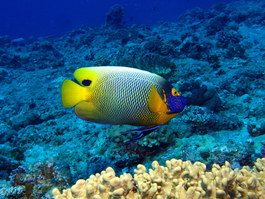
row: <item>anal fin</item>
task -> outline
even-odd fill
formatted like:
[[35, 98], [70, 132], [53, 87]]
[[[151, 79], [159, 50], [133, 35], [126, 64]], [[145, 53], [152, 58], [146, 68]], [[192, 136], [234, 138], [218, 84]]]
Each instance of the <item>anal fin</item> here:
[[133, 138], [126, 142], [126, 144], [129, 144], [138, 140], [144, 137], [145, 136], [149, 135], [150, 133], [154, 131], [160, 127], [160, 125], [158, 126], [151, 126], [143, 127], [136, 129], [128, 131], [121, 133], [124, 134], [133, 133], [140, 132], [139, 134], [133, 137]]
[[74, 110], [77, 116], [81, 118], [82, 119], [93, 122], [97, 122], [98, 123], [101, 117], [101, 115], [100, 113], [92, 102], [83, 101], [81, 102], [75, 106]]

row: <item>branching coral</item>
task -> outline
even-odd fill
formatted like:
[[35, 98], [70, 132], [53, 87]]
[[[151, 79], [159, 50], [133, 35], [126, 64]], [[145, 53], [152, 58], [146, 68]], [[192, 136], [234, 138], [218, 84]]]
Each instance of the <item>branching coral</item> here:
[[245, 167], [233, 170], [227, 161], [223, 166], [214, 164], [211, 171], [206, 171], [206, 165], [200, 162], [196, 162], [193, 164], [189, 161], [185, 161], [173, 159], [166, 161], [166, 167], [160, 165], [156, 160], [152, 164], [153, 169], [146, 170], [144, 165], [139, 164], [134, 172], [134, 178], [129, 174], [125, 173], [117, 178], [113, 169], [109, 167], [106, 171], [102, 171], [101, 174], [91, 175], [89, 179], [85, 180], [78, 180], [76, 184], [69, 189], [63, 190], [62, 194], [56, 187], [53, 191], [54, 199], [71, 199], [75, 198], [84, 199], [92, 198], [97, 199], [117, 198], [144, 199], [154, 198], [159, 199], [173, 198], [180, 199], [198, 199], [209, 198], [213, 199], [238, 198], [254, 198], [265, 199], [265, 158], [257, 160], [253, 168]]
[[129, 196], [135, 194], [133, 190], [134, 186], [131, 175], [127, 173], [124, 174], [119, 177], [115, 177], [115, 171], [111, 167], [107, 167], [106, 171], [102, 171], [101, 174], [92, 175], [86, 181], [82, 179], [78, 180], [76, 184], [69, 189], [63, 191], [63, 194], [60, 193], [58, 189], [53, 189], [53, 193], [56, 199], [73, 198], [85, 199], [90, 198], [100, 199], [101, 198], [121, 198], [122, 196], [126, 196], [132, 198]]

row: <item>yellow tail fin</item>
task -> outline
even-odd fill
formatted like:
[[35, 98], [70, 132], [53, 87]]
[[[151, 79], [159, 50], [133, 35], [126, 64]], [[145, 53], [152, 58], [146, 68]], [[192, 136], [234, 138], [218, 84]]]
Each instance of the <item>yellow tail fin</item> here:
[[75, 105], [82, 101], [88, 100], [88, 92], [87, 88], [83, 87], [72, 81], [68, 79], [63, 82], [61, 89], [62, 102], [63, 106], [67, 108]]

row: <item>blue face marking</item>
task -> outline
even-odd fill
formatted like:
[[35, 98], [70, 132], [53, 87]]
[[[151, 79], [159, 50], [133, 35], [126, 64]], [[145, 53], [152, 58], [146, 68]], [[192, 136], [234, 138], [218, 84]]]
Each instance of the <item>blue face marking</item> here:
[[178, 113], [182, 112], [185, 107], [187, 104], [187, 99], [185, 97], [181, 96], [175, 96], [169, 95], [171, 96], [167, 97], [166, 103], [168, 104], [168, 109], [169, 107], [170, 111], [166, 113]]

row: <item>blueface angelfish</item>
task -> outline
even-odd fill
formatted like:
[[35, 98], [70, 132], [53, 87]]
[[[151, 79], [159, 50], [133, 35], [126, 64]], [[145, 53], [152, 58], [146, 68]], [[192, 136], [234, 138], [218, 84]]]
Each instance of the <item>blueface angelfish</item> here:
[[186, 104], [185, 98], [162, 77], [156, 74], [133, 68], [117, 66], [102, 66], [100, 67], [89, 67], [77, 69], [74, 73], [74, 76], [78, 83], [68, 79], [63, 82], [61, 90], [62, 98], [62, 103], [64, 107], [70, 107], [75, 106], [74, 110], [77, 116], [85, 120], [92, 122], [106, 124], [114, 124], [118, 125], [122, 124], [126, 124], [144, 127], [129, 132], [141, 132], [138, 136], [134, 137], [132, 141], [140, 138], [148, 134], [162, 125], [166, 123], [181, 112], [184, 108]]

